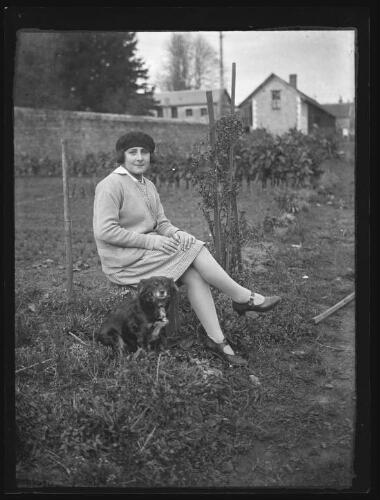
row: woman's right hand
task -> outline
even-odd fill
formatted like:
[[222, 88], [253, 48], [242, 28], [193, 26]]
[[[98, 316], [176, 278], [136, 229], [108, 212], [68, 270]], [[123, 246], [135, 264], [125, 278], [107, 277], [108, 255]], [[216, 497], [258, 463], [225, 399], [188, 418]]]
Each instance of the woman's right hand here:
[[178, 249], [180, 243], [175, 240], [174, 239], [169, 237], [156, 235], [155, 238], [154, 245], [153, 249], [161, 251], [167, 254], [175, 253]]

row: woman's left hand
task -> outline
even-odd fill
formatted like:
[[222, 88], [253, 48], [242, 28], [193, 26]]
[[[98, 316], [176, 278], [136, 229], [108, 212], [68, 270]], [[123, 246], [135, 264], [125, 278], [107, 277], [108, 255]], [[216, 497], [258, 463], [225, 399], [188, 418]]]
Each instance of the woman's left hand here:
[[196, 238], [192, 235], [184, 231], [176, 231], [178, 232], [174, 233], [173, 238], [181, 244], [181, 246], [182, 250], [186, 250], [190, 248], [196, 241]]

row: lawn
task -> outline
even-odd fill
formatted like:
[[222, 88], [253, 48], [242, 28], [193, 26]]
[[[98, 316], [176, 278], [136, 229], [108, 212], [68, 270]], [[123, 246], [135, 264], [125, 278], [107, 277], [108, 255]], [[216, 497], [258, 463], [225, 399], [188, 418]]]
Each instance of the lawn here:
[[[258, 184], [240, 191], [238, 202], [250, 223], [263, 226], [263, 239], [251, 242], [244, 250], [244, 284], [265, 294], [280, 294], [284, 299], [276, 312], [242, 319], [233, 314], [229, 299], [213, 290], [221, 324], [237, 351], [249, 361], [247, 369], [226, 368], [203, 348], [205, 338], [187, 300], [185, 287], [180, 288], [181, 335], [190, 334], [190, 341], [164, 352], [130, 354], [119, 362], [111, 358], [106, 348], [93, 342], [92, 335], [119, 299], [102, 274], [92, 234], [92, 204], [96, 179], [76, 178], [70, 180], [70, 200], [73, 240], [75, 302], [66, 302], [66, 281], [62, 184], [59, 178], [18, 178], [15, 185], [16, 393], [16, 458], [17, 484], [20, 489], [61, 487], [164, 488], [294, 487], [349, 488], [353, 477], [354, 367], [354, 357], [347, 357], [352, 340], [348, 339], [346, 352], [325, 348], [337, 342], [336, 335], [354, 306], [347, 305], [317, 327], [310, 320], [354, 291], [354, 163], [349, 155], [326, 166], [325, 184], [318, 191], [300, 190], [289, 213], [279, 201], [280, 188], [262, 189]], [[159, 191], [169, 220], [205, 241], [209, 241], [208, 227], [198, 207], [199, 197], [196, 191], [161, 186]], [[344, 384], [336, 382], [342, 374], [346, 376]]]

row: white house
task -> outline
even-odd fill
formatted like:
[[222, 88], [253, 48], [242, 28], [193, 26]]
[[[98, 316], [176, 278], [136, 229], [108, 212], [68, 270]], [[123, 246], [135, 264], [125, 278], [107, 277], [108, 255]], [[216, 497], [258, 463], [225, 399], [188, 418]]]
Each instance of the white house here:
[[314, 126], [321, 128], [335, 128], [335, 116], [316, 101], [300, 91], [297, 86], [297, 75], [289, 75], [289, 83], [272, 73], [269, 77], [250, 94], [239, 106], [240, 118], [246, 130], [253, 130], [259, 128], [263, 128], [271, 133], [281, 135], [290, 129], [295, 128], [306, 134], [310, 133]]

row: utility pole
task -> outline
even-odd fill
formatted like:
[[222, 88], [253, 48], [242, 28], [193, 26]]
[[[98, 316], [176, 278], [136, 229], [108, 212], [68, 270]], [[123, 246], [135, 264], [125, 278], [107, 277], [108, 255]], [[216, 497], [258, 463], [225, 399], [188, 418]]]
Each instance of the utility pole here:
[[219, 32], [220, 50], [220, 85], [221, 89], [224, 89], [224, 79], [223, 60], [223, 35], [222, 31]]
[[[220, 59], [220, 87], [221, 91], [223, 94], [224, 88], [224, 79], [223, 58], [223, 34], [221, 30], [219, 33]], [[222, 105], [222, 95], [221, 93], [220, 97], [219, 106], [219, 117], [221, 117], [223, 108]]]

